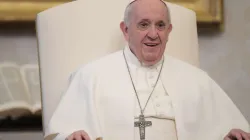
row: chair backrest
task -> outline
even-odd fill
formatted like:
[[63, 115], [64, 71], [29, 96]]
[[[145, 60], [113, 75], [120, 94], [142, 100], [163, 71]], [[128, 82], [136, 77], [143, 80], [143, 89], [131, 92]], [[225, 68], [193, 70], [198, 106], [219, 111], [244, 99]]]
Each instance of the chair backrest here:
[[[42, 96], [43, 118], [43, 122], [44, 132], [46, 130], [48, 123], [60, 99], [60, 97], [67, 87], [69, 75], [72, 72], [82, 65], [92, 60], [123, 48], [126, 43], [120, 30], [119, 25], [123, 19], [123, 15], [125, 8], [129, 2], [129, 0], [109, 0], [105, 1], [101, 0], [79, 0], [60, 5], [49, 9], [42, 12], [37, 15], [36, 23], [39, 54], [39, 60]], [[198, 41], [196, 23], [196, 16], [194, 12], [178, 5], [167, 3], [170, 10], [173, 26], [173, 30], [170, 36], [167, 46], [166, 53], [176, 57], [193, 65], [199, 67], [198, 48]]]

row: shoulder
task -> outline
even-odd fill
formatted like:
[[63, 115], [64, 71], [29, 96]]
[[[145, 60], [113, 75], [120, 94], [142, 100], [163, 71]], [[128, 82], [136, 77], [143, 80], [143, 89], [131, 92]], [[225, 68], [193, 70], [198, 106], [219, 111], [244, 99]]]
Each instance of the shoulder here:
[[181, 60], [175, 57], [168, 55], [166, 55], [165, 58], [168, 64], [169, 64], [173, 67], [180, 69], [180, 68], [184, 68], [186, 72], [192, 72], [205, 73], [205, 71], [200, 68], [189, 63]]
[[165, 55], [166, 62], [167, 60], [167, 65], [171, 65], [170, 66], [174, 72], [175, 70], [178, 75], [178, 77], [187, 78], [191, 80], [189, 81], [198, 81], [206, 79], [208, 80], [210, 78], [207, 72], [203, 70], [197, 66], [195, 66], [179, 59], [172, 56], [167, 55], [166, 57]]
[[178, 87], [181, 89], [185, 89], [185, 91], [189, 91], [195, 93], [198, 91], [200, 91], [196, 93], [204, 95], [212, 95], [213, 90], [217, 90], [220, 89], [220, 85], [205, 71], [198, 67], [178, 59], [170, 56], [171, 57], [167, 57], [169, 62], [169, 68], [171, 68], [171, 72], [173, 75], [175, 82], [178, 83]]

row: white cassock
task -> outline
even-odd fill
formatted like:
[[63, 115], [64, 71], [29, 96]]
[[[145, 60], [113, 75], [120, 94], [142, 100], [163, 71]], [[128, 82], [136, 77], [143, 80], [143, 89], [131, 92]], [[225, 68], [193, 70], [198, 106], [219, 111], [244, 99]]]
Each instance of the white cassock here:
[[[152, 127], [146, 127], [146, 140], [222, 140], [229, 131], [234, 128], [238, 128], [249, 133], [249, 124], [238, 109], [222, 89], [203, 71], [170, 56], [165, 56], [161, 75], [157, 85], [155, 83], [160, 68], [163, 61], [152, 67], [148, 68], [142, 66], [128, 48], [129, 47], [125, 47], [125, 53], [135, 86], [137, 90], [142, 107], [143, 109], [153, 87], [156, 86], [153, 94], [150, 99], [144, 113], [147, 121], [152, 121]], [[47, 132], [45, 132], [45, 136], [52, 134], [59, 133], [55, 139], [62, 140], [75, 131], [84, 130], [88, 133], [92, 140], [101, 137], [105, 140], [140, 140], [139, 128], [134, 126], [134, 122], [137, 121], [140, 114], [140, 110], [123, 55], [123, 51], [118, 51], [86, 65], [82, 67], [72, 75], [70, 85], [61, 100], [49, 123], [49, 127]]]

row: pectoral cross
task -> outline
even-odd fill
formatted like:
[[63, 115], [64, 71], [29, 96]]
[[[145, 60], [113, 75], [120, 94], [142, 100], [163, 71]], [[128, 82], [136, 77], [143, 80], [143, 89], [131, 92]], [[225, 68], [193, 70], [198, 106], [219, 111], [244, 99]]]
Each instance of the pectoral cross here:
[[145, 140], [145, 128], [149, 126], [152, 126], [152, 122], [150, 121], [145, 121], [144, 115], [140, 115], [139, 117], [139, 121], [135, 122], [134, 125], [135, 127], [139, 127], [140, 135], [140, 140]]

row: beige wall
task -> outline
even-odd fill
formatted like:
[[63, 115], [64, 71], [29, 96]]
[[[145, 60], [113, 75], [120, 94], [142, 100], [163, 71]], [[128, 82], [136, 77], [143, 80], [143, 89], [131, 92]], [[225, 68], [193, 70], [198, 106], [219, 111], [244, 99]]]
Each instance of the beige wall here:
[[[250, 111], [248, 108], [250, 105], [250, 44], [250, 0], [244, 0], [239, 1], [233, 0], [225, 0], [225, 5], [226, 25], [225, 32], [217, 35], [205, 35], [203, 34], [199, 36], [201, 67], [210, 74], [213, 79], [224, 89], [240, 109], [250, 123]], [[15, 61], [19, 64], [32, 63], [37, 63], [37, 51], [35, 34], [29, 31], [19, 31], [18, 33], [14, 31], [0, 31], [0, 62], [7, 60], [11, 60]], [[42, 139], [42, 133], [2, 133], [0, 135], [0, 140], [10, 140], [20, 138], [20, 140], [38, 140]]]

